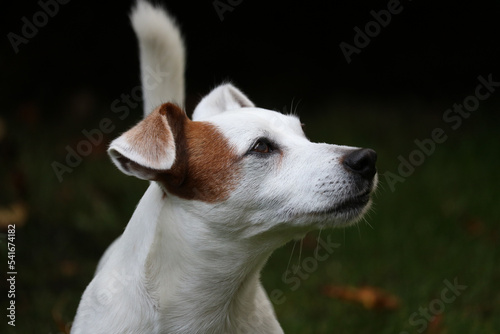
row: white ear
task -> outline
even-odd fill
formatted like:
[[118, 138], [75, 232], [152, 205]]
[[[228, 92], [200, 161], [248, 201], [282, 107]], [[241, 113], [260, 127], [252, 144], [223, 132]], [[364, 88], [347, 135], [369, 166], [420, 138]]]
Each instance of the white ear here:
[[160, 171], [170, 170], [175, 160], [176, 150], [174, 136], [170, 122], [173, 117], [169, 115], [182, 113], [186, 119], [184, 112], [173, 104], [168, 103], [159, 107], [139, 123], [116, 139], [111, 142], [108, 152], [115, 165], [125, 174], [135, 176], [142, 179], [153, 180]]
[[237, 109], [245, 107], [254, 107], [254, 104], [239, 90], [231, 84], [224, 84], [214, 89], [206, 96], [202, 99], [195, 109], [192, 116], [193, 121], [197, 121], [205, 119], [225, 111]]

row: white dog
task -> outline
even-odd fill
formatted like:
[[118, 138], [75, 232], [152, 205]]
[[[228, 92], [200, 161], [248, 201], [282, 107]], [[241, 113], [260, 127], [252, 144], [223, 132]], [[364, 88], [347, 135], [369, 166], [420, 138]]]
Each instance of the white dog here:
[[[219, 86], [202, 99], [190, 120], [179, 106], [184, 103], [184, 47], [179, 31], [170, 16], [162, 9], [140, 1], [131, 13], [132, 24], [139, 39], [146, 118], [111, 143], [109, 153], [116, 166], [126, 174], [152, 181], [122, 235], [107, 250], [100, 262], [94, 278], [84, 292], [72, 329], [73, 334], [128, 333], [183, 333], [188, 334], [283, 333], [270, 302], [259, 280], [260, 271], [273, 251], [295, 237], [319, 228], [345, 226], [361, 218], [370, 205], [370, 195], [377, 182], [375, 165], [376, 155], [372, 150], [310, 142], [304, 135], [301, 124], [297, 117], [258, 108], [242, 93], [230, 84]], [[151, 70], [167, 74], [159, 85], [151, 85], [146, 74]]]

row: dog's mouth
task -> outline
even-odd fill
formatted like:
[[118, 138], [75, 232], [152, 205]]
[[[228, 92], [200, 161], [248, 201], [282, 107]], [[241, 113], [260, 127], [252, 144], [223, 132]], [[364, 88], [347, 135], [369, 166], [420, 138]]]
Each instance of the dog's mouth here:
[[345, 213], [353, 211], [361, 210], [367, 205], [370, 200], [371, 191], [369, 189], [364, 191], [360, 194], [344, 200], [339, 203], [335, 204], [332, 208], [328, 209], [325, 213]]
[[356, 219], [363, 215], [363, 214], [369, 205], [371, 198], [372, 188], [368, 188], [357, 194], [342, 200], [334, 204], [330, 207], [324, 210], [315, 212], [314, 215], [318, 217], [329, 217], [333, 216], [338, 219], [348, 222]]
[[367, 205], [370, 200], [371, 191], [372, 190], [368, 189], [357, 195], [350, 198], [346, 199], [335, 205], [325, 213], [342, 213], [346, 212], [359, 210], [363, 208]]

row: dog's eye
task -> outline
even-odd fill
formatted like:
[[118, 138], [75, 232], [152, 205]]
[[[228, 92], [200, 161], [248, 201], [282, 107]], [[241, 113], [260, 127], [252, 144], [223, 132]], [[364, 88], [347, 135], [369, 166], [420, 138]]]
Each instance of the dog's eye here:
[[270, 153], [274, 151], [274, 147], [273, 146], [268, 140], [264, 139], [261, 139], [257, 141], [251, 149], [251, 152], [261, 153], [263, 154]]

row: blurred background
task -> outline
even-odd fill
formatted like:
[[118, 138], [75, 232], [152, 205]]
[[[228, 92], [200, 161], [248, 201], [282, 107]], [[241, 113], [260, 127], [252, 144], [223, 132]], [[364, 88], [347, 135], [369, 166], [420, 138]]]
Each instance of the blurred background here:
[[[191, 112], [202, 96], [221, 82], [232, 81], [259, 106], [285, 112], [296, 111], [306, 125], [306, 134], [314, 141], [374, 148], [378, 153], [379, 186], [370, 215], [356, 227], [322, 231], [320, 237], [337, 245], [324, 262], [314, 258], [318, 232], [276, 251], [262, 275], [267, 291], [280, 290], [284, 297], [274, 308], [286, 333], [500, 333], [500, 230], [499, 181], [500, 69], [499, 27], [500, 3], [495, 1], [341, 1], [331, 2], [289, 1], [209, 0], [192, 2], [162, 2], [178, 20], [187, 42], [187, 113]], [[105, 155], [108, 142], [142, 118], [137, 43], [127, 17], [133, 1], [111, 2], [64, 0], [3, 2], [0, 23], [3, 37], [0, 52], [0, 214], [2, 273], [8, 273], [8, 225], [15, 225], [16, 327], [8, 326], [5, 315], [0, 325], [1, 333], [67, 333], [83, 290], [91, 279], [100, 255], [124, 228], [148, 183], [121, 175]], [[10, 285], [3, 278], [1, 308], [5, 311], [12, 297], [7, 297]], [[109, 123], [103, 131], [102, 119]]]

